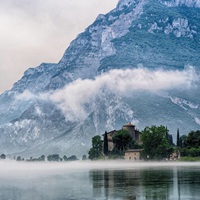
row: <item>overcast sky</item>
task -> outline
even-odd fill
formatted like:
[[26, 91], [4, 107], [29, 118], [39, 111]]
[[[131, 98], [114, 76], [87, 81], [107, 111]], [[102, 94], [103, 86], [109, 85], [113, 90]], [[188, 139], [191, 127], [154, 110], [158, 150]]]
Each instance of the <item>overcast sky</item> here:
[[100, 13], [106, 13], [114, 8], [119, 0], [38, 0], [0, 0], [0, 93], [12, 87], [13, 83], [20, 79], [27, 68], [37, 66], [43, 62], [58, 62], [71, 41], [90, 24], [91, 24]]

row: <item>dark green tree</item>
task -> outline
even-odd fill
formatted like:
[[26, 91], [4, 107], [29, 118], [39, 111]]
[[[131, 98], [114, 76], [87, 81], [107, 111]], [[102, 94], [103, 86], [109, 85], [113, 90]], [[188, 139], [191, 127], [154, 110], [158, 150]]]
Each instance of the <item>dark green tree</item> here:
[[15, 160], [20, 161], [22, 160], [21, 156], [17, 156], [17, 159]]
[[65, 154], [63, 157], [64, 162], [65, 161], [67, 161], [67, 156]]
[[45, 155], [41, 155], [38, 159], [38, 161], [45, 161]]
[[104, 144], [103, 142], [104, 146], [103, 151], [105, 156], [109, 155], [108, 154], [108, 134], [109, 133], [105, 132], [104, 137]]
[[76, 156], [74, 155], [73, 155], [69, 157], [68, 156], [67, 161], [73, 161], [78, 160]]
[[169, 131], [167, 127], [166, 128], [166, 138], [169, 144], [172, 145], [173, 145], [173, 137], [170, 133], [169, 135]]
[[6, 159], [6, 155], [5, 154], [1, 154], [0, 158], [2, 159]]
[[200, 130], [196, 130], [198, 131], [192, 131], [188, 134], [187, 141], [188, 147], [193, 148], [191, 147], [198, 148], [200, 145]]
[[85, 154], [82, 156], [82, 160], [87, 160], [87, 156]]
[[53, 162], [59, 162], [60, 160], [59, 154], [51, 154], [53, 155], [48, 155], [47, 158], [48, 161]]
[[115, 148], [121, 152], [121, 153], [127, 149], [132, 140], [132, 138], [130, 134], [127, 130], [120, 130], [113, 138], [113, 143], [115, 144]]
[[180, 141], [179, 128], [177, 131], [177, 145], [175, 146], [180, 147]]
[[187, 156], [195, 157], [199, 157], [200, 155], [200, 148], [196, 148], [192, 147], [194, 148], [187, 149]]
[[181, 148], [186, 148], [188, 146], [187, 141], [187, 136], [186, 135], [182, 135], [179, 139], [179, 143]]
[[141, 140], [143, 144], [143, 157], [146, 158], [153, 160], [159, 160], [164, 158], [168, 158], [173, 152], [174, 151], [172, 146], [169, 143], [169, 142], [166, 137], [166, 132], [167, 132], [165, 127], [161, 125], [162, 126], [154, 126], [148, 127], [148, 126], [142, 131]]
[[102, 156], [102, 149], [103, 151], [102, 146], [103, 141], [102, 141], [100, 136], [98, 135], [97, 135], [93, 137], [92, 140], [92, 148], [90, 149], [88, 155], [89, 153], [89, 159], [93, 160], [98, 159]]
[[130, 141], [128, 145], [128, 148], [131, 149], [141, 149], [142, 147], [142, 146], [138, 144], [138, 142], [133, 139], [131, 140]]

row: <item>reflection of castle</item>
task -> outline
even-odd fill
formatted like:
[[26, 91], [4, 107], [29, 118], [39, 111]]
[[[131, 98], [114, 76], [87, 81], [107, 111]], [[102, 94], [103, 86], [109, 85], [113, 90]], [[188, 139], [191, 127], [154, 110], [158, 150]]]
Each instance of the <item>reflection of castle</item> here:
[[[141, 143], [141, 132], [138, 131], [140, 130], [135, 129], [135, 125], [134, 125], [130, 123], [129, 123], [125, 125], [124, 124], [121, 130], [126, 130], [129, 132], [133, 139], [139, 143], [140, 145]], [[130, 149], [125, 152], [125, 159], [130, 160], [140, 160], [140, 155], [141, 149]], [[108, 150], [111, 151], [114, 149], [113, 137], [117, 134], [120, 130], [116, 131], [118, 130], [115, 130], [111, 131], [107, 133], [108, 143]]]
[[104, 200], [114, 199], [135, 200], [138, 192], [141, 188], [141, 177], [140, 170], [136, 169], [134, 171], [132, 170], [125, 170], [121, 169], [123, 170], [91, 170], [89, 173], [90, 179], [92, 182], [94, 199], [106, 199]]

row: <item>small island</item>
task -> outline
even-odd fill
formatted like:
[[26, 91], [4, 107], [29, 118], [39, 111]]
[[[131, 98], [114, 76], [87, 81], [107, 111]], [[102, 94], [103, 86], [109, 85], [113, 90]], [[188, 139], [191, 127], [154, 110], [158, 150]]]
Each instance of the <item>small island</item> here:
[[168, 128], [162, 125], [158, 126], [153, 125], [150, 127], [146, 126], [141, 132], [135, 128], [135, 125], [128, 123], [122, 127], [122, 129], [117, 131], [115, 130], [108, 132], [103, 133], [103, 140], [98, 134], [92, 138], [92, 147], [89, 151], [89, 159], [93, 160], [106, 159], [104, 160], [113, 159], [122, 159], [136, 161], [146, 161], [150, 160], [157, 161], [177, 161], [175, 160], [184, 161], [199, 161], [200, 153], [200, 130], [188, 132], [188, 136], [184, 135], [180, 136], [179, 129], [177, 129], [176, 145], [173, 141], [173, 136], [169, 132]]

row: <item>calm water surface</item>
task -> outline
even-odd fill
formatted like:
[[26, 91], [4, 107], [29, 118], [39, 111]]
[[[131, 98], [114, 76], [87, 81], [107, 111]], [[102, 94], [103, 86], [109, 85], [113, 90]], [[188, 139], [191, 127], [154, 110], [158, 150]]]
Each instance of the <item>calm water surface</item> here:
[[104, 200], [120, 199], [127, 200], [169, 200], [193, 200], [200, 199], [200, 165], [174, 165], [162, 164], [161, 166], [157, 165], [150, 165], [141, 163], [135, 166], [133, 163], [128, 165], [125, 163], [120, 165], [117, 163], [112, 163], [112, 165], [104, 165], [102, 162], [100, 166], [87, 163], [87, 165], [83, 165], [77, 162], [67, 164], [27, 164], [5, 163], [0, 163], [0, 200], [82, 200], [91, 200], [95, 199]]

